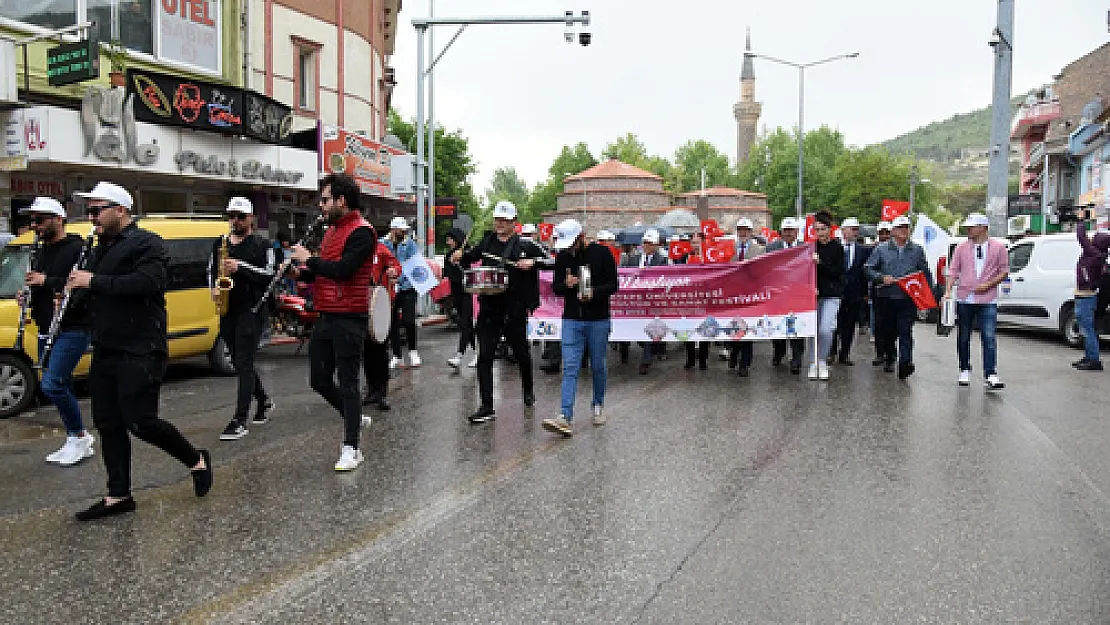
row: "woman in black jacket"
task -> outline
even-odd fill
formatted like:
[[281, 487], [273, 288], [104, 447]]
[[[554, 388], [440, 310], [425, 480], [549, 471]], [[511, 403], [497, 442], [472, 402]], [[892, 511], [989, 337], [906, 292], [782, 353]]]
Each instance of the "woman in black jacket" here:
[[[460, 332], [457, 353], [447, 361], [450, 366], [457, 369], [461, 366], [462, 357], [468, 345], [476, 351], [474, 334], [473, 307], [473, 295], [464, 291], [463, 284], [464, 271], [460, 265], [450, 262], [450, 255], [454, 250], [462, 248], [466, 239], [465, 233], [460, 228], [452, 228], [445, 237], [448, 250], [445, 260], [443, 274], [449, 281], [451, 288], [452, 300], [456, 309]], [[473, 368], [477, 363], [477, 354], [469, 366]]]
[[816, 265], [817, 315], [817, 363], [810, 366], [809, 379], [829, 380], [829, 371], [827, 362], [837, 324], [837, 317], [841, 298], [844, 291], [845, 258], [843, 246], [840, 241], [831, 238], [832, 219], [828, 212], [822, 211], [815, 215], [814, 234], [816, 238], [814, 260]]

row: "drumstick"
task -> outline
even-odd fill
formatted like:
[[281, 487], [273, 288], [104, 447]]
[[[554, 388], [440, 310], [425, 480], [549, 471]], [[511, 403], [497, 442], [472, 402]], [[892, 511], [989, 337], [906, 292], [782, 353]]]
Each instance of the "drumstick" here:
[[483, 256], [488, 257], [488, 258], [506, 263], [515, 267], [518, 264], [514, 261], [509, 260], [488, 252], [483, 252]]

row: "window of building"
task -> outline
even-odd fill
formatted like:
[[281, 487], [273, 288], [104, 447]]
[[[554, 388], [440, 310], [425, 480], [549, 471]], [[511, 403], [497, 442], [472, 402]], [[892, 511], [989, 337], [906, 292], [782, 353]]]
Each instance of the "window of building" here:
[[0, 15], [9, 19], [50, 29], [56, 29], [75, 24], [77, 20], [78, 8], [77, 0], [0, 0]]
[[294, 75], [296, 106], [297, 112], [310, 113], [315, 113], [317, 109], [319, 86], [318, 68], [319, 64], [319, 45], [314, 43], [294, 38], [294, 44], [295, 60]]
[[98, 40], [106, 42], [117, 40], [130, 50], [154, 55], [154, 27], [152, 9], [152, 0], [87, 0], [87, 20], [97, 22]]

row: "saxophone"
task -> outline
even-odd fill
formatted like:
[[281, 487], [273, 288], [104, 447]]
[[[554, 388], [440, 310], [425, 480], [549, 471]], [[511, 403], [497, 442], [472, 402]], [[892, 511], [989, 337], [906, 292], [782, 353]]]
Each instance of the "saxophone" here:
[[230, 293], [234, 286], [234, 282], [224, 269], [224, 263], [229, 257], [229, 246], [228, 235], [222, 236], [222, 242], [217, 261], [218, 265], [218, 275], [215, 281], [215, 287], [218, 292], [216, 300], [216, 310], [220, 317], [224, 316], [228, 313]]

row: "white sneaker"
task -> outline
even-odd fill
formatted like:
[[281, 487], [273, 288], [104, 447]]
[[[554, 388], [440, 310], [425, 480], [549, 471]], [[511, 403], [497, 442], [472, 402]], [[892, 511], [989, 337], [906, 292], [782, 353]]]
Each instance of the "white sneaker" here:
[[91, 435], [84, 437], [67, 437], [67, 442], [56, 461], [60, 466], [71, 466], [92, 455], [91, 447], [92, 439]]
[[818, 368], [816, 364], [810, 364], [808, 372], [808, 380], [818, 380]]
[[447, 364], [457, 370], [460, 366], [462, 358], [462, 353], [456, 353], [455, 355], [447, 360]]
[[67, 436], [66, 440], [62, 447], [50, 454], [46, 456], [45, 461], [53, 463], [57, 463], [62, 457], [67, 457], [72, 453], [72, 449], [78, 437]]
[[824, 381], [830, 380], [829, 379], [830, 372], [828, 363], [822, 362], [818, 364], [818, 379]]
[[409, 351], [410, 366], [414, 368], [421, 366], [421, 360], [416, 350]]
[[995, 391], [1003, 389], [1005, 385], [997, 374], [992, 374], [986, 378], [985, 383], [988, 391]]
[[354, 448], [344, 444], [342, 448], [340, 457], [334, 468], [337, 471], [349, 471], [357, 468], [364, 458], [360, 450]]
[[478, 364], [478, 356], [476, 355], [470, 362], [468, 365], [468, 368], [476, 368]]
[[592, 416], [593, 425], [598, 426], [604, 425], [606, 421], [605, 415], [603, 413], [603, 407], [600, 405], [593, 405], [592, 408], [593, 418]]
[[361, 423], [362, 427], [369, 428], [372, 424], [372, 417], [366, 413], [361, 416]]
[[971, 372], [968, 370], [961, 370], [959, 375], [958, 382], [958, 386], [969, 386], [970, 382]]
[[390, 369], [395, 369], [399, 367], [402, 363], [401, 358], [394, 356], [390, 361]]

